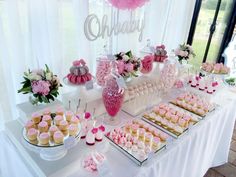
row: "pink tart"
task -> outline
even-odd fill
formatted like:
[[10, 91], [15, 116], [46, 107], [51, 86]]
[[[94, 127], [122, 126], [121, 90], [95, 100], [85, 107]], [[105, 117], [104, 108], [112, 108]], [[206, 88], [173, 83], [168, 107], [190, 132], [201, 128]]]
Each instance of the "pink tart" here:
[[71, 124], [75, 124], [78, 125], [80, 121], [77, 117], [78, 116], [73, 116], [70, 121]]

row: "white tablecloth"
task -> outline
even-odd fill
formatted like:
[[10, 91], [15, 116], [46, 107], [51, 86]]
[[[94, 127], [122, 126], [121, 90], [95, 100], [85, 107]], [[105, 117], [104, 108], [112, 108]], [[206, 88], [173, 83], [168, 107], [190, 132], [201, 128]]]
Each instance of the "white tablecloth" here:
[[[228, 96], [228, 92], [221, 92], [215, 99], [221, 106], [216, 110], [207, 116], [207, 117], [183, 136], [176, 140], [163, 151], [142, 167], [138, 166], [117, 150], [112, 147], [110, 149], [106, 154], [112, 175], [112, 176], [123, 177], [153, 177], [151, 176], [160, 177], [202, 177], [210, 167], [221, 165], [227, 162], [230, 145], [236, 114], [235, 107], [236, 103], [234, 98], [234, 94]], [[22, 176], [26, 177], [31, 176], [35, 176], [37, 172], [33, 172], [31, 167], [27, 166], [16, 148], [5, 134], [1, 132], [0, 137], [1, 150], [0, 151], [1, 162], [0, 160], [1, 173], [3, 177], [15, 177]], [[68, 176], [72, 177], [89, 176], [97, 176], [85, 173], [81, 168], [79, 163], [80, 159], [79, 158], [77, 163], [71, 164], [68, 168], [62, 169], [58, 169], [58, 173], [51, 176]]]

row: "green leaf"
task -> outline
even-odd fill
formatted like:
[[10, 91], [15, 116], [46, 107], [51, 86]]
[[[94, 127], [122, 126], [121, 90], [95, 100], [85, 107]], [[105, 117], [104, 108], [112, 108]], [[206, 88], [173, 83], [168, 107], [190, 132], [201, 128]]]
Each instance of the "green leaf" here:
[[49, 101], [47, 97], [43, 96], [41, 96], [42, 99], [44, 103], [49, 103]]

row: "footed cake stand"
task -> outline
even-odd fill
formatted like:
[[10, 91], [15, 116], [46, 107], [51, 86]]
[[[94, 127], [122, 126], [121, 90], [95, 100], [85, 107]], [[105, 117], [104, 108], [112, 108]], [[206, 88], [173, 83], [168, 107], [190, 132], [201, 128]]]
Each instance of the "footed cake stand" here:
[[80, 123], [78, 126], [78, 131], [77, 135], [73, 138], [68, 135], [64, 137], [64, 143], [60, 144], [55, 144], [50, 138], [49, 144], [47, 145], [43, 145], [39, 144], [38, 140], [34, 141], [30, 141], [27, 137], [25, 127], [22, 132], [23, 136], [22, 140], [24, 145], [30, 150], [31, 150], [34, 152], [39, 154], [42, 159], [49, 161], [54, 161], [58, 160], [62, 158], [67, 154], [68, 150], [78, 143], [80, 139], [81, 125]]

